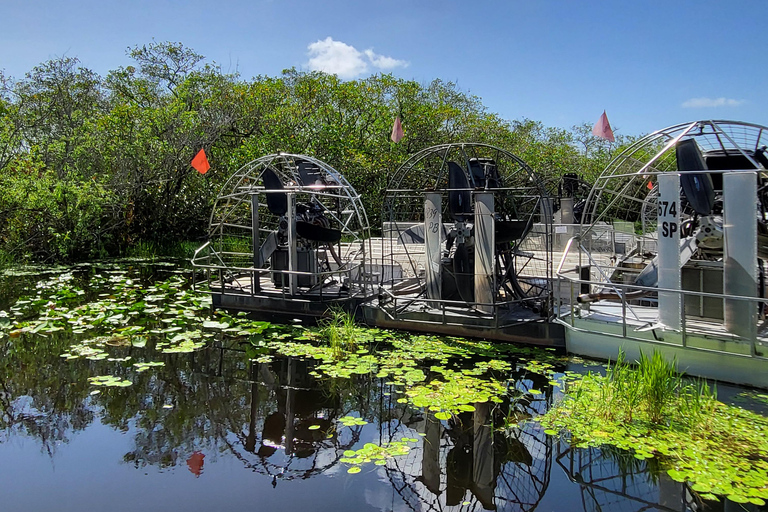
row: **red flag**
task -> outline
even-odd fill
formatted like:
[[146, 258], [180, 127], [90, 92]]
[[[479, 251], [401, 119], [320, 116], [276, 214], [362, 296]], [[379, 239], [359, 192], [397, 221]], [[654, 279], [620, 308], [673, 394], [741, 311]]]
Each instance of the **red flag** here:
[[391, 136], [391, 140], [396, 143], [397, 143], [402, 139], [404, 134], [399, 116], [395, 120], [392, 130]]
[[210, 169], [210, 165], [207, 159], [204, 149], [201, 149], [196, 155], [191, 162], [191, 166], [196, 169], [199, 173], [204, 174]]
[[597, 123], [594, 125], [592, 133], [596, 136], [602, 138], [611, 142], [615, 141], [614, 135], [610, 125], [605, 111], [604, 111]]
[[198, 478], [202, 472], [204, 461], [205, 455], [198, 451], [195, 451], [187, 460], [188, 469]]

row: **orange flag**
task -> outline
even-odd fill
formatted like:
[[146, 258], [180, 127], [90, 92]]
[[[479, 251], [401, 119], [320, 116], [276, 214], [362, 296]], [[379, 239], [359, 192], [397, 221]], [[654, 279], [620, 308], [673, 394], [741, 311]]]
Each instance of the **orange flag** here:
[[204, 174], [210, 169], [210, 165], [207, 159], [204, 149], [201, 149], [196, 155], [191, 162], [191, 166], [196, 169], [199, 173]]
[[605, 110], [598, 121], [594, 126], [592, 133], [596, 136], [602, 138], [611, 142], [615, 142], [614, 135], [610, 125]]
[[398, 143], [402, 139], [404, 134], [403, 130], [399, 116], [397, 116], [392, 129], [391, 138], [392, 142]]
[[197, 478], [201, 475], [203, 468], [205, 455], [198, 451], [195, 451], [186, 461], [189, 469]]

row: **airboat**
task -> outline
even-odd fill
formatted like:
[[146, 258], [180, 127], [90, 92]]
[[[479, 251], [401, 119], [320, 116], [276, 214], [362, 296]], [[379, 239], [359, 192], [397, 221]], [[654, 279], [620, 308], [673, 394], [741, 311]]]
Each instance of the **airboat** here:
[[765, 262], [768, 257], [768, 127], [732, 121], [698, 121], [669, 127], [643, 137], [618, 154], [590, 189], [574, 174], [564, 175], [558, 190], [543, 181], [522, 159], [502, 149], [484, 144], [458, 143], [432, 147], [414, 154], [392, 176], [383, 195], [383, 221], [375, 238], [359, 194], [338, 170], [310, 156], [280, 153], [256, 159], [239, 169], [223, 187], [212, 212], [208, 242], [196, 251], [192, 265], [202, 270], [215, 307], [247, 311], [257, 316], [316, 319], [339, 307], [372, 326], [565, 348], [571, 353], [614, 361], [622, 350], [630, 360], [658, 349], [690, 375], [768, 388], [768, 335]]
[[209, 226], [208, 241], [195, 252], [192, 262], [195, 267], [204, 269], [214, 307], [262, 313], [266, 316], [296, 318], [321, 316], [333, 307], [351, 310], [377, 294], [377, 283], [373, 282], [366, 258], [370, 253], [370, 228], [360, 197], [342, 175], [330, 166], [309, 156], [281, 153], [265, 156], [248, 163], [231, 176], [221, 189], [213, 208]]
[[457, 143], [432, 147], [414, 154], [393, 175], [384, 196], [383, 236], [378, 240], [377, 262], [388, 271], [380, 280], [379, 302], [366, 311], [370, 322], [381, 326], [464, 336], [556, 346], [563, 345], [563, 331], [550, 321], [552, 313], [551, 288], [553, 271], [551, 248], [552, 220], [552, 200], [543, 180], [520, 158], [499, 148], [482, 144]]
[[768, 257], [768, 154], [768, 127], [732, 121], [698, 121], [665, 128], [646, 136], [629, 146], [610, 163], [591, 189], [583, 208], [581, 229], [568, 238], [556, 270], [557, 285], [553, 287], [557, 322], [565, 326], [568, 352], [614, 361], [622, 350], [630, 360], [657, 350], [677, 362], [679, 369], [696, 376], [766, 388], [768, 384], [768, 325], [766, 321], [766, 285], [765, 262]]
[[526, 163], [507, 151], [488, 145], [461, 143], [431, 147], [414, 155], [394, 173], [384, 194], [384, 213], [380, 236], [374, 237], [359, 195], [341, 173], [311, 156], [281, 153], [265, 156], [243, 166], [224, 185], [212, 210], [208, 241], [196, 251], [191, 263], [204, 271], [214, 306], [281, 318], [316, 319], [339, 307], [370, 325], [434, 333], [564, 347], [564, 328], [552, 322], [552, 202], [542, 181]]

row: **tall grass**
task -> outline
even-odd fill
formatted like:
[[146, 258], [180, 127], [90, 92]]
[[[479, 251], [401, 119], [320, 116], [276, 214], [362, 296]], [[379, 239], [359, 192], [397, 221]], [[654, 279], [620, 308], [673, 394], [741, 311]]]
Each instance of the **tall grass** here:
[[656, 423], [662, 422], [668, 405], [672, 404], [679, 391], [683, 391], [684, 387], [682, 376], [677, 370], [675, 361], [667, 361], [660, 352], [655, 351], [651, 357], [641, 352], [637, 372], [642, 389], [641, 402], [644, 406], [651, 422]]
[[172, 258], [189, 259], [193, 256], [194, 252], [200, 244], [199, 242], [187, 241], [176, 242], [165, 244], [161, 244], [151, 241], [140, 241], [125, 250], [125, 256], [129, 257], [150, 258], [160, 258], [165, 257]]
[[328, 343], [336, 360], [341, 359], [358, 348], [356, 339], [357, 329], [353, 316], [349, 313], [340, 308], [334, 308], [330, 310], [330, 316], [320, 321], [321, 335]]
[[0, 249], [0, 269], [8, 268], [19, 265], [25, 263], [24, 259], [17, 256], [15, 256], [11, 253]]
[[651, 356], [641, 353], [636, 367], [626, 361], [625, 353], [621, 352], [615, 363], [608, 368], [605, 382], [598, 386], [600, 403], [598, 408], [603, 416], [611, 419], [631, 421], [636, 418], [658, 424], [678, 421], [689, 424], [703, 421], [707, 413], [714, 406], [715, 392], [703, 381], [689, 381], [677, 369], [676, 360], [669, 361], [657, 350]]

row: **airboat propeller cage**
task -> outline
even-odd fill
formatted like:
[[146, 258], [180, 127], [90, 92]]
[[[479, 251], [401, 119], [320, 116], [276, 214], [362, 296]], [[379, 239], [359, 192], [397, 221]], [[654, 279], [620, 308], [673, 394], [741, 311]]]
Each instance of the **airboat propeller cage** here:
[[[762, 233], [767, 233], [768, 207], [766, 192], [765, 146], [768, 141], [768, 128], [748, 123], [706, 120], [672, 126], [645, 136], [628, 147], [614, 159], [596, 181], [585, 206], [585, 217], [592, 222], [582, 230], [582, 238], [602, 224], [619, 220], [633, 227], [638, 247], [628, 248], [624, 260], [649, 254], [656, 255], [634, 282], [637, 286], [658, 287], [658, 306], [660, 323], [674, 330], [680, 329], [680, 318], [690, 315], [722, 320], [727, 331], [741, 337], [753, 339], [756, 334], [757, 310], [753, 303], [735, 297], [758, 298], [758, 258], [765, 259], [765, 253], [758, 252], [758, 225]], [[723, 299], [684, 295], [671, 291], [679, 289], [730, 295]], [[721, 245], [706, 243], [720, 236], [723, 241]], [[713, 276], [721, 276], [718, 284], [713, 282]]]
[[369, 233], [368, 219], [359, 195], [342, 175], [326, 163], [306, 155], [276, 153], [251, 161], [232, 175], [222, 188], [213, 208], [209, 228], [209, 243], [195, 254], [194, 264], [219, 271], [221, 283], [235, 283], [243, 292], [257, 294], [265, 291], [265, 287], [281, 295], [300, 296], [309, 300], [327, 300], [355, 294], [357, 285], [363, 278]]
[[416, 154], [403, 164], [390, 180], [385, 197], [384, 234], [397, 241], [392, 243], [406, 254], [407, 261], [402, 270], [404, 280], [415, 281], [423, 296], [434, 308], [439, 304], [465, 305], [483, 314], [493, 314], [500, 303], [517, 301], [526, 305], [545, 308], [551, 279], [551, 213], [547, 205], [551, 202], [542, 181], [519, 157], [497, 147], [475, 143], [457, 143], [431, 147]]

